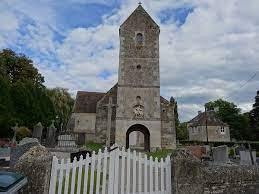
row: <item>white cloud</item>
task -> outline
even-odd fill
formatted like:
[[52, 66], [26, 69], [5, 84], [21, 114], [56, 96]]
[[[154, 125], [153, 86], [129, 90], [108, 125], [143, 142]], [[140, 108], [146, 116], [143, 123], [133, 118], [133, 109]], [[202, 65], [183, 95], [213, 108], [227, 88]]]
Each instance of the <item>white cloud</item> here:
[[[259, 5], [259, 0], [242, 1], [238, 0], [219, 0], [215, 1], [199, 0], [165, 0], [161, 1], [155, 0], [143, 0], [143, 6], [160, 26], [160, 49], [161, 93], [167, 97], [174, 96], [179, 102], [179, 110], [182, 120], [188, 120], [197, 113], [208, 100], [215, 100], [220, 97], [235, 102], [245, 111], [250, 110], [254, 96], [259, 84], [259, 76], [256, 77], [244, 87], [240, 88], [259, 67], [259, 13], [257, 9]], [[139, 1], [135, 0], [121, 1], [119, 9], [114, 9], [109, 13], [102, 16], [102, 23], [94, 27], [84, 27], [62, 30], [57, 23], [56, 18], [59, 13], [55, 9], [58, 3], [50, 0], [46, 1], [33, 1], [3, 0], [8, 5], [5, 12], [0, 12], [0, 24], [4, 23], [0, 29], [0, 49], [11, 43], [15, 45], [19, 42], [38, 54], [34, 59], [45, 78], [47, 86], [51, 87], [60, 86], [68, 88], [74, 93], [78, 90], [99, 91], [104, 91], [113, 86], [117, 79], [117, 75], [119, 52], [119, 36], [118, 32], [120, 24], [125, 20], [136, 7]], [[169, 20], [165, 23], [160, 22], [159, 15], [162, 11], [171, 10], [184, 7], [194, 7], [193, 12], [189, 14], [184, 24], [178, 27], [174, 20]], [[29, 19], [33, 24], [27, 24], [25, 36], [19, 33], [20, 24]], [[69, 3], [90, 4], [92, 0], [68, 0], [63, 3]], [[56, 41], [55, 32], [65, 37], [62, 41]], [[95, 3], [108, 5], [109, 1], [101, 0]], [[46, 59], [39, 59], [39, 55], [46, 56]], [[107, 73], [105, 78], [99, 75], [103, 73]], [[8, 32], [8, 42], [5, 37]], [[54, 60], [50, 59], [54, 56]]]

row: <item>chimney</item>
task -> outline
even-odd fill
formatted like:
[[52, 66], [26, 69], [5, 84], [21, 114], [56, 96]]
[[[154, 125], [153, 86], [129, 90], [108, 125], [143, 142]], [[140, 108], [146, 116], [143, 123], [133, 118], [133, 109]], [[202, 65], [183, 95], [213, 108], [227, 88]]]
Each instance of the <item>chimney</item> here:
[[203, 111], [198, 111], [198, 115], [200, 115], [202, 112]]

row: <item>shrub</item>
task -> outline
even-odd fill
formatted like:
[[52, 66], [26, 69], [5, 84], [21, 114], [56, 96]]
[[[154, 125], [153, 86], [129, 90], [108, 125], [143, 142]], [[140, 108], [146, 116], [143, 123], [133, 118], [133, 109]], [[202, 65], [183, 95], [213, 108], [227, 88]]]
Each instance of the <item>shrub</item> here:
[[234, 157], [235, 152], [233, 148], [229, 148], [229, 155], [230, 157]]
[[19, 141], [26, 137], [30, 137], [31, 135], [31, 131], [26, 127], [20, 127], [17, 129], [16, 136], [16, 140]]

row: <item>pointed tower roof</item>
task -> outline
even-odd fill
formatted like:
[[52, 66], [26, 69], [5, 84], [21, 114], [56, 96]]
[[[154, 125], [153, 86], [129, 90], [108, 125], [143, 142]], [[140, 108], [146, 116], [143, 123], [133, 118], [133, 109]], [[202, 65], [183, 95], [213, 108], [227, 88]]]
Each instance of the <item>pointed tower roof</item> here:
[[121, 24], [120, 28], [124, 27], [129, 21], [132, 17], [133, 19], [135, 15], [145, 17], [155, 26], [153, 27], [159, 28], [159, 26], [158, 25], [146, 11], [142, 6], [140, 2], [138, 6], [135, 10], [134, 10], [128, 18]]

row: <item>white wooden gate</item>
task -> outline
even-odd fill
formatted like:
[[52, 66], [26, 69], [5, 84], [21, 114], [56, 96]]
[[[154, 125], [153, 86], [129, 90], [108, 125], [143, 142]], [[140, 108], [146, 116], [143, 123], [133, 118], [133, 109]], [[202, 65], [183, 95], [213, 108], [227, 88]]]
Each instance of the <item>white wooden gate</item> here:
[[107, 152], [107, 148], [105, 148], [104, 152], [99, 151], [97, 155], [93, 152], [92, 157], [86, 156], [86, 160], [81, 156], [79, 161], [75, 160], [71, 163], [69, 158], [66, 162], [63, 158], [60, 162], [55, 156], [53, 158], [49, 194], [83, 194], [141, 194], [171, 194], [171, 172], [170, 157], [168, 157], [159, 161], [156, 157], [154, 161], [152, 157], [148, 159], [146, 154], [131, 152], [129, 148], [126, 152], [123, 147], [122, 150], [118, 149], [111, 152]]

